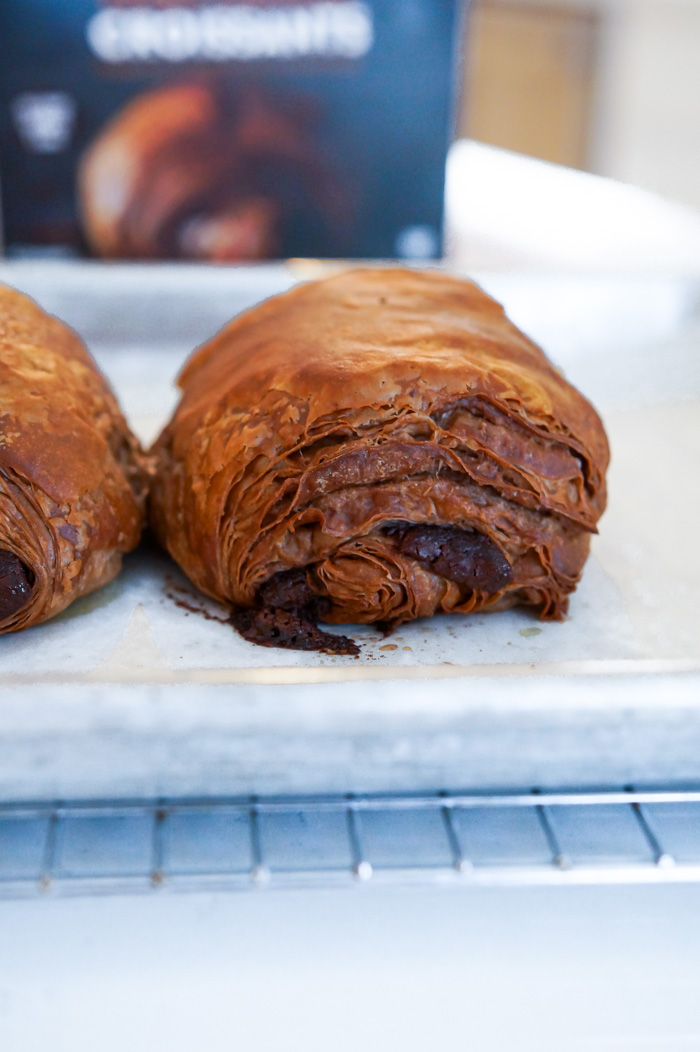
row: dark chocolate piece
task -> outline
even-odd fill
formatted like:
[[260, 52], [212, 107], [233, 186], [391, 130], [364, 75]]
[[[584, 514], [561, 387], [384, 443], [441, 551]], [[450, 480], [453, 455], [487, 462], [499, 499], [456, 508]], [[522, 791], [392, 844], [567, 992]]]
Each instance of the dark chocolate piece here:
[[309, 583], [305, 568], [298, 568], [277, 573], [260, 587], [257, 596], [257, 607], [253, 609], [242, 609], [233, 613], [232, 622], [244, 638], [262, 645], [292, 649], [320, 651], [329, 653], [359, 655], [359, 648], [353, 640], [345, 636], [337, 636], [319, 629], [315, 622], [323, 617], [330, 605], [328, 600], [317, 595]]
[[349, 637], [331, 634], [320, 629], [300, 613], [273, 607], [265, 608], [243, 608], [234, 612], [231, 619], [233, 624], [244, 638], [263, 646], [357, 656], [360, 652], [358, 645]]
[[31, 595], [34, 582], [34, 575], [21, 561], [14, 553], [6, 550], [0, 550], [0, 622], [10, 617], [22, 608], [28, 601]]
[[427, 525], [416, 525], [410, 527], [399, 535], [398, 546], [401, 553], [414, 559], [433, 572], [468, 588], [491, 594], [498, 592], [510, 582], [512, 573], [510, 565], [497, 545], [482, 533], [449, 526]]
[[309, 608], [317, 606], [319, 598], [309, 584], [306, 571], [303, 567], [277, 573], [262, 585], [258, 592], [258, 600], [263, 607], [273, 607], [288, 611], [303, 611], [311, 613]]

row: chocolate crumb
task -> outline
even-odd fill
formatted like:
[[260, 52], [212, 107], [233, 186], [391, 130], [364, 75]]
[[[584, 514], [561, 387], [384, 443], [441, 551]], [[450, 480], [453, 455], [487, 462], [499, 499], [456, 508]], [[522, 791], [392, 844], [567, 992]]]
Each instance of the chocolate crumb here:
[[207, 620], [223, 624], [228, 624], [231, 618], [219, 617], [211, 613], [202, 606], [191, 603], [181, 597], [187, 594], [184, 589], [177, 589], [181, 594], [177, 595], [175, 590], [165, 592], [166, 597], [172, 601], [176, 606], [184, 610], [187, 614], [191, 613], [198, 614]]
[[259, 605], [297, 613], [305, 619], [311, 621], [323, 620], [324, 616], [331, 610], [331, 601], [326, 597], [318, 595], [309, 582], [306, 568], [297, 568], [277, 573], [260, 587], [257, 598]]
[[260, 645], [326, 653], [359, 656], [360, 647], [349, 637], [336, 635], [322, 630], [316, 624], [330, 608], [329, 599], [317, 595], [309, 582], [307, 571], [303, 567], [277, 573], [258, 589], [255, 608], [242, 608], [233, 613], [231, 621], [243, 637]]
[[399, 620], [382, 620], [380, 621], [375, 621], [372, 626], [376, 631], [380, 632], [384, 639], [391, 637], [397, 628], [402, 622]]
[[242, 608], [232, 613], [231, 622], [244, 638], [259, 645], [308, 651], [318, 651], [330, 654], [359, 655], [361, 649], [351, 638], [326, 632], [298, 612], [282, 609], [278, 607], [267, 607], [263, 608]]

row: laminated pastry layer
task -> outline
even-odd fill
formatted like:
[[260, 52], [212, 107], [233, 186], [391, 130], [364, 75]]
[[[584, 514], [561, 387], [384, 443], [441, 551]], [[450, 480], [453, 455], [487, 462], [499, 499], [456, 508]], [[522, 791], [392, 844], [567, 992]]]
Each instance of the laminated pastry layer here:
[[153, 501], [154, 523], [160, 538], [202, 591], [244, 609], [271, 608], [270, 588], [302, 576], [309, 597], [304, 607], [326, 622], [398, 622], [420, 616], [527, 604], [547, 618], [562, 618], [587, 556], [590, 536], [605, 505], [606, 436], [596, 412], [478, 286], [436, 273], [394, 269], [353, 271], [297, 288], [239, 317], [192, 357], [181, 374], [182, 400], [157, 446], [159, 461]]
[[112, 579], [119, 571], [123, 554], [137, 545], [143, 524], [147, 480], [146, 461], [109, 388], [78, 336], [60, 321], [46, 314], [29, 298], [8, 287], [0, 286], [0, 632], [14, 631], [48, 619], [77, 599]]

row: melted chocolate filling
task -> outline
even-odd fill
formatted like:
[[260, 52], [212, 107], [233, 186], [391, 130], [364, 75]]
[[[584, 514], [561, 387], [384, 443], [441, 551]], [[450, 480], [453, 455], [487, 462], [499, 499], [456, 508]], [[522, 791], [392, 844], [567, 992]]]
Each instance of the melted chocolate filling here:
[[299, 614], [275, 608], [261, 609], [241, 609], [232, 615], [232, 621], [239, 632], [245, 639], [263, 646], [358, 656], [360, 651], [358, 645], [348, 637], [325, 632]]
[[349, 637], [336, 635], [319, 629], [316, 623], [329, 608], [329, 601], [317, 595], [309, 585], [305, 569], [295, 569], [276, 574], [259, 589], [256, 608], [239, 609], [232, 616], [232, 622], [243, 637], [252, 642], [265, 646], [357, 656], [360, 651], [358, 645]]
[[312, 620], [322, 619], [330, 605], [328, 599], [318, 596], [308, 582], [307, 573], [304, 568], [298, 568], [276, 574], [261, 586], [258, 592], [258, 598], [261, 606], [278, 608], [287, 611], [300, 613]]
[[28, 601], [31, 595], [34, 582], [34, 574], [20, 560], [15, 554], [6, 550], [0, 550], [0, 622], [10, 617], [22, 608]]
[[[230, 619], [242, 636], [248, 640], [265, 646], [350, 655], [359, 655], [359, 647], [352, 639], [323, 631], [315, 624], [329, 612], [330, 600], [317, 595], [310, 585], [304, 567], [276, 574], [261, 586], [257, 594], [255, 607], [238, 609]], [[492, 594], [501, 590], [511, 579], [511, 567], [498, 546], [480, 532], [446, 526], [408, 525], [390, 530], [400, 552], [445, 578], [471, 589]]]
[[409, 556], [431, 571], [470, 589], [492, 594], [499, 591], [510, 582], [512, 573], [510, 565], [497, 545], [482, 533], [449, 526], [427, 525], [415, 525], [395, 533], [400, 553]]

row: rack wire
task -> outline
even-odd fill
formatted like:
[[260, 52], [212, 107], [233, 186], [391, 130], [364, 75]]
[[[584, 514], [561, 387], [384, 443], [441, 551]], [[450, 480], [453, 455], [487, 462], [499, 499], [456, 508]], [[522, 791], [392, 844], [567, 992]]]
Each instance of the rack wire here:
[[44, 894], [85, 894], [185, 890], [368, 885], [390, 882], [453, 884], [461, 886], [590, 883], [700, 882], [700, 790], [644, 791], [626, 790], [597, 792], [393, 795], [267, 799], [180, 799], [0, 804], [0, 898]]

